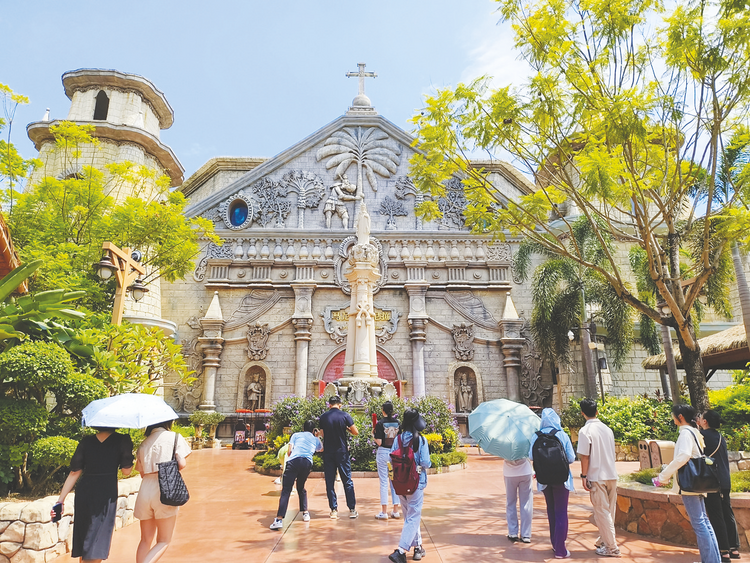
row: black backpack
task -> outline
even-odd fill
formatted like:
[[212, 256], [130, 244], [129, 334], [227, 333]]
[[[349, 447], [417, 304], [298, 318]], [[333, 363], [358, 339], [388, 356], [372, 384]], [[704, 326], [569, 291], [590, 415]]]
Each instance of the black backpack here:
[[537, 482], [546, 485], [556, 485], [563, 484], [568, 480], [570, 473], [569, 465], [564, 447], [560, 441], [555, 435], [558, 429], [554, 429], [549, 433], [536, 432], [537, 438], [532, 448], [533, 465], [536, 475]]

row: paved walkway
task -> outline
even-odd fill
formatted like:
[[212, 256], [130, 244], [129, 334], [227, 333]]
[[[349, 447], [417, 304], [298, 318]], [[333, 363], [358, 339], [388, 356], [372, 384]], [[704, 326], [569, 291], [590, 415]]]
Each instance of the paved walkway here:
[[[337, 483], [343, 518], [335, 522], [329, 519], [323, 479], [310, 479], [307, 486], [312, 520], [308, 524], [301, 521], [296, 495], [292, 496], [283, 531], [272, 531], [268, 528], [277, 510], [280, 487], [273, 484], [273, 478], [255, 473], [250, 467], [253, 451], [204, 450], [192, 452], [184, 476], [191, 494], [191, 501], [181, 509], [174, 540], [161, 563], [231, 562], [238, 561], [278, 563], [287, 562], [329, 562], [386, 563], [400, 536], [402, 520], [378, 521], [373, 516], [379, 511], [378, 480], [374, 478], [355, 479], [355, 489], [358, 499], [359, 520], [350, 520], [343, 501], [343, 488]], [[532, 544], [512, 544], [506, 538], [504, 486], [502, 476], [502, 462], [492, 456], [469, 453], [469, 467], [464, 471], [429, 476], [422, 526], [427, 563], [466, 561], [481, 563], [502, 560], [533, 562], [554, 560], [548, 537], [548, 528], [543, 494], [535, 493]], [[593, 549], [597, 534], [587, 493], [571, 494], [569, 547], [574, 561], [598, 561]], [[617, 531], [624, 561], [690, 562], [700, 560], [697, 550], [666, 543], [649, 541], [632, 534]], [[139, 526], [134, 524], [115, 533], [108, 563], [132, 563], [139, 538]], [[637, 463], [618, 463], [620, 473], [635, 470]], [[67, 556], [56, 559], [54, 563], [70, 563], [72, 559]], [[577, 462], [572, 469], [575, 476], [581, 471]]]

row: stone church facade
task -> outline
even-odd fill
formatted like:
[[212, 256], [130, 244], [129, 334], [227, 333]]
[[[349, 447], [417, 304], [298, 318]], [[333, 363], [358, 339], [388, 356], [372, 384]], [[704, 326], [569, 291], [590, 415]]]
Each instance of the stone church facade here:
[[[503, 397], [538, 406], [557, 405], [583, 393], [582, 369], [556, 374], [536, 350], [527, 325], [533, 304], [529, 282], [521, 282], [511, 266], [518, 240], [500, 241], [470, 232], [464, 221], [465, 198], [459, 181], [446, 184], [446, 195], [437, 202], [444, 216], [433, 223], [419, 219], [413, 209], [424, 200], [409, 178], [409, 160], [414, 153], [413, 137], [377, 113], [363, 90], [364, 67], [360, 66], [360, 92], [344, 114], [272, 158], [213, 158], [182, 183], [182, 168], [158, 138], [158, 128], [172, 124], [163, 95], [144, 78], [111, 71], [80, 70], [73, 73], [84, 87], [74, 102], [73, 120], [90, 122], [100, 91], [125, 104], [122, 110], [97, 121], [97, 135], [118, 147], [134, 145], [169, 176], [190, 201], [185, 213], [211, 219], [224, 244], [205, 243], [191, 276], [174, 283], [163, 283], [154, 303], [128, 307], [125, 317], [173, 330], [198, 378], [190, 388], [170, 380], [165, 395], [179, 411], [216, 410], [230, 416], [238, 409], [267, 408], [285, 395], [312, 396], [342, 376], [351, 288], [347, 280], [348, 256], [355, 241], [354, 220], [363, 201], [371, 217], [371, 241], [380, 249], [379, 277], [374, 297], [379, 377], [393, 383], [404, 397], [428, 394], [447, 398], [460, 411], [469, 411], [480, 402]], [[620, 372], [603, 371], [604, 389], [618, 395], [651, 394], [660, 387], [659, 375], [639, 367], [645, 353], [637, 344], [631, 357]], [[490, 179], [509, 201], [535, 188], [512, 164], [495, 161], [474, 163], [490, 171]], [[29, 125], [30, 135], [50, 127], [39, 123]], [[141, 92], [144, 103], [121, 97]], [[123, 126], [129, 137], [118, 141]]]

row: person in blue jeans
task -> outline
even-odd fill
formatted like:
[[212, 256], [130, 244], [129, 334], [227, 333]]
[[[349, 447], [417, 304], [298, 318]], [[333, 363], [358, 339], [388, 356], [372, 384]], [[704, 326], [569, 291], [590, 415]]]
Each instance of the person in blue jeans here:
[[350, 518], [357, 518], [356, 501], [353, 482], [351, 476], [351, 469], [347, 435], [358, 435], [358, 430], [349, 414], [341, 410], [341, 399], [337, 394], [328, 399], [330, 409], [320, 417], [320, 427], [323, 433], [324, 454], [324, 472], [331, 519], [338, 519], [338, 513], [337, 496], [335, 490], [335, 475], [338, 470], [344, 488], [347, 505], [350, 511]]
[[289, 499], [296, 480], [300, 506], [304, 522], [310, 522], [310, 516], [307, 503], [307, 495], [305, 484], [312, 468], [313, 453], [323, 450], [323, 445], [316, 435], [315, 424], [311, 419], [303, 424], [303, 431], [293, 434], [288, 445], [288, 456], [282, 479], [282, 488], [277, 515], [270, 527], [273, 530], [281, 529], [283, 525], [283, 519], [286, 515]]
[[[374, 518], [381, 520], [396, 519], [401, 518], [400, 501], [393, 487], [388, 474], [388, 465], [390, 461], [390, 452], [395, 438], [399, 430], [399, 421], [394, 415], [393, 404], [389, 401], [385, 401], [382, 406], [383, 417], [377, 422], [373, 432], [375, 442], [378, 447], [376, 453], [376, 464], [380, 486], [380, 494], [381, 510]], [[393, 504], [393, 510], [389, 515], [387, 511], [389, 489]]]
[[418, 434], [425, 429], [426, 425], [424, 420], [416, 409], [407, 409], [404, 414], [399, 435], [391, 447], [392, 452], [398, 449], [401, 444], [409, 444], [413, 448], [412, 440], [416, 440], [417, 444], [414, 456], [417, 469], [420, 473], [418, 489], [411, 495], [399, 495], [404, 517], [404, 524], [397, 549], [388, 558], [394, 563], [406, 563], [406, 554], [414, 547], [413, 560], [420, 561], [426, 553], [422, 545], [422, 539], [420, 525], [424, 496], [424, 492], [427, 482], [426, 469], [431, 466], [429, 447], [425, 438]]
[[[567, 482], [557, 485], [546, 485], [538, 483], [538, 490], [542, 491], [545, 497], [548, 518], [550, 529], [550, 539], [556, 558], [561, 559], [570, 558], [570, 553], [566, 547], [566, 543], [568, 532], [568, 507], [569, 493], [574, 490], [573, 478], [569, 472]], [[572, 464], [576, 458], [575, 452], [569, 437], [562, 429], [560, 419], [553, 409], [547, 407], [542, 411], [540, 432], [547, 433], [557, 430], [555, 434], [564, 448], [568, 463]], [[531, 446], [529, 452], [529, 457], [533, 462], [533, 447], [538, 437], [535, 433], [531, 439]]]

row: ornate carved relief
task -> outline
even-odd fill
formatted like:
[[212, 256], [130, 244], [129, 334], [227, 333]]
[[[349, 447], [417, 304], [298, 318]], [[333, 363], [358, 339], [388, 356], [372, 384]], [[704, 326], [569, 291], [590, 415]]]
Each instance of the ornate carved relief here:
[[202, 382], [197, 379], [189, 384], [183, 382], [179, 382], [173, 387], [172, 392], [173, 400], [172, 404], [178, 413], [191, 413], [197, 408], [200, 403], [202, 394]]
[[456, 358], [461, 361], [469, 361], [473, 359], [474, 353], [474, 327], [470, 324], [462, 323], [459, 325], [453, 325], [451, 332], [453, 338], [454, 344], [453, 350]]
[[250, 188], [257, 202], [258, 208], [258, 215], [257, 220], [264, 228], [273, 222], [275, 228], [285, 228], [284, 221], [291, 211], [291, 202], [285, 199], [287, 194], [287, 187], [276, 181], [264, 177]]
[[325, 188], [322, 179], [315, 174], [299, 170], [294, 170], [288, 172], [283, 175], [282, 180], [286, 187], [286, 193], [295, 192], [298, 196], [297, 200], [298, 216], [297, 228], [304, 229], [304, 208], [317, 209], [325, 193]]
[[349, 230], [349, 210], [347, 206], [347, 202], [356, 201], [360, 199], [357, 193], [357, 187], [349, 182], [347, 175], [343, 174], [339, 179], [339, 181], [330, 186], [331, 192], [325, 203], [323, 211], [325, 216], [326, 228], [332, 229], [332, 217], [335, 213], [341, 219], [343, 230]]
[[445, 196], [438, 198], [438, 207], [442, 214], [440, 229], [451, 229], [460, 230], [465, 227], [465, 218], [464, 214], [467, 204], [463, 184], [458, 178], [452, 178], [445, 182], [446, 191]]
[[318, 161], [327, 159], [325, 166], [329, 170], [335, 167], [334, 178], [342, 178], [353, 163], [358, 169], [358, 177], [356, 195], [363, 196], [363, 173], [372, 189], [376, 192], [378, 188], [376, 174], [387, 179], [396, 173], [400, 160], [402, 149], [400, 144], [390, 139], [387, 133], [376, 127], [347, 127], [335, 132], [325, 141], [324, 146], [317, 151], [316, 156]]
[[256, 213], [254, 201], [246, 194], [242, 190], [228, 198], [218, 206], [217, 210], [219, 218], [223, 221], [225, 226], [232, 230], [241, 230], [249, 227], [252, 223]]
[[536, 348], [530, 330], [529, 320], [525, 320], [521, 332], [521, 336], [526, 341], [521, 351], [521, 393], [525, 403], [531, 406], [538, 406], [543, 407], [546, 399], [550, 396], [552, 389], [551, 385], [544, 385], [542, 374], [543, 361], [541, 353]]
[[510, 244], [506, 243], [493, 243], [487, 247], [486, 254], [486, 261], [497, 261], [509, 263], [512, 262], [512, 252]]
[[456, 408], [457, 412], [463, 412], [467, 413], [472, 411], [477, 405], [477, 385], [475, 371], [468, 367], [464, 366], [457, 369], [454, 374], [454, 387], [456, 391]]
[[481, 299], [469, 291], [462, 291], [460, 292], [447, 292], [442, 296], [448, 305], [461, 315], [480, 327], [488, 330], [499, 331], [500, 327]]
[[[348, 332], [349, 312], [350, 303], [338, 306], [327, 306], [321, 314], [326, 332], [327, 332], [332, 340], [338, 344], [342, 344], [345, 340]], [[397, 309], [388, 307], [382, 307], [375, 306], [373, 314], [375, 325], [375, 335], [379, 344], [383, 344], [390, 340], [396, 332], [398, 328], [398, 323], [401, 315]]]
[[247, 351], [249, 359], [257, 361], [265, 359], [268, 352], [268, 346], [267, 344], [270, 333], [270, 331], [268, 323], [261, 324], [259, 321], [254, 325], [249, 325], [247, 334], [248, 346]]
[[[344, 274], [344, 269], [348, 262], [351, 249], [357, 242], [357, 236], [349, 236], [340, 243], [337, 254], [334, 259], [334, 281], [341, 289], [345, 294], [350, 295], [351, 291], [350, 285]], [[379, 272], [381, 276], [374, 286], [373, 293], [377, 293], [382, 286], [387, 282], [387, 273], [388, 269], [387, 262], [387, 258], [383, 251], [382, 244], [376, 238], [370, 237], [368, 243], [376, 248], [379, 258]]]
[[392, 198], [387, 195], [381, 203], [379, 212], [380, 214], [388, 217], [386, 228], [388, 230], [395, 230], [396, 228], [395, 216], [407, 216], [408, 213], [402, 202]]
[[[423, 203], [423, 202], [430, 197], [419, 191], [408, 176], [400, 176], [396, 179], [395, 188], [396, 188], [395, 193], [396, 198], [401, 200], [406, 199], [407, 196], [412, 195], [414, 196], [414, 206], [415, 208]], [[423, 230], [423, 220], [415, 215], [415, 226], [416, 230]]]
[[195, 281], [202, 282], [205, 278], [208, 262], [211, 259], [220, 259], [233, 258], [233, 253], [231, 241], [226, 240], [224, 245], [220, 246], [212, 242], [209, 243], [207, 247], [205, 255], [197, 264], [193, 274]]
[[349, 384], [347, 394], [347, 399], [349, 403], [362, 402], [370, 398], [371, 395], [369, 383], [361, 379], [354, 379]]
[[282, 297], [281, 291], [273, 290], [253, 290], [242, 299], [239, 306], [231, 315], [224, 325], [224, 330], [229, 331], [244, 325], [253, 323], [265, 313], [271, 309]]

